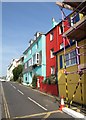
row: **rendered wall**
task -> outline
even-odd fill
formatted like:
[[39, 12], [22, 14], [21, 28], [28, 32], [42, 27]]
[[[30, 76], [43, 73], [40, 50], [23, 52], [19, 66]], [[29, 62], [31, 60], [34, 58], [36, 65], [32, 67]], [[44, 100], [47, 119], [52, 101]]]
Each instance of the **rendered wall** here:
[[49, 94], [58, 96], [57, 85], [51, 85], [45, 84], [41, 81], [43, 81], [44, 77], [40, 76], [38, 77], [39, 81], [39, 87], [40, 85], [39, 90], [41, 91]]
[[[63, 51], [59, 53], [58, 53], [57, 57], [58, 55], [58, 61], [57, 59], [58, 65], [58, 80], [59, 92], [60, 96], [64, 95], [62, 96], [66, 97], [66, 91], [65, 80], [65, 76], [63, 70], [64, 69], [60, 69], [60, 63], [59, 56], [64, 54]], [[68, 75], [67, 76], [68, 90], [68, 96], [71, 101], [71, 99], [72, 97], [76, 87], [76, 83], [77, 84], [79, 79], [79, 75], [77, 74], [70, 74]], [[81, 79], [82, 85], [82, 90], [83, 100], [83, 104], [86, 104], [86, 99], [85, 95], [86, 91], [86, 74], [83, 74], [82, 77], [82, 81]], [[74, 100], [76, 102], [81, 103], [81, 91], [80, 84], [75, 95]], [[67, 71], [70, 72], [79, 70], [77, 69], [77, 65], [72, 66], [68, 67], [67, 66]], [[80, 59], [80, 64], [86, 64], [86, 56], [81, 56]], [[79, 46], [86, 44], [86, 38], [85, 40], [78, 43]], [[66, 48], [66, 54], [69, 50], [70, 52], [74, 47], [75, 49], [75, 45], [71, 47], [70, 46], [67, 50]], [[82, 53], [85, 51], [82, 49], [81, 48], [80, 53]]]
[[[35, 41], [36, 42], [32, 43], [31, 47], [28, 49], [27, 54], [27, 58], [24, 59], [24, 63], [28, 62], [29, 59], [32, 58], [35, 53], [40, 53], [38, 52], [42, 51], [42, 61], [41, 65], [34, 67], [32, 65], [32, 70], [30, 70], [28, 66], [27, 70], [28, 76], [27, 78], [30, 84], [31, 82], [32, 84], [32, 79], [34, 74], [40, 75], [45, 77], [46, 75], [46, 54], [45, 49], [46, 51], [46, 46], [45, 35], [43, 35], [38, 38], [37, 39], [37, 42]], [[24, 82], [26, 82], [25, 77], [25, 75], [27, 75], [25, 72], [23, 79], [24, 77]], [[30, 55], [30, 49], [32, 49], [32, 53]], [[36, 48], [36, 46], [37, 43], [38, 42], [38, 48]]]

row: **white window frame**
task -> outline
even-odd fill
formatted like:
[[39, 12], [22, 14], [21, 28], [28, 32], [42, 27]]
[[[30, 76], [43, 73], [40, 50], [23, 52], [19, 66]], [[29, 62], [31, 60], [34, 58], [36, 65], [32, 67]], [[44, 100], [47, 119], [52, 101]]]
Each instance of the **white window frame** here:
[[28, 62], [28, 66], [32, 66], [32, 58], [30, 58]]
[[[40, 54], [39, 53], [35, 53], [33, 56], [33, 64], [38, 64], [40, 59], [40, 55], [39, 57]], [[37, 57], [38, 57], [38, 58], [37, 59]]]
[[[78, 56], [72, 56], [73, 59], [71, 59], [71, 53], [75, 52], [76, 54], [76, 51], [74, 50], [70, 52], [65, 55], [68, 55], [68, 59], [70, 60], [66, 61], [66, 65], [67, 67], [72, 66], [77, 64], [77, 57]], [[75, 60], [76, 62], [72, 63], [73, 60]], [[68, 66], [67, 63], [67, 62], [69, 62]], [[76, 58], [73, 58], [74, 57]]]
[[63, 28], [62, 23], [59, 27], [59, 34], [62, 34], [61, 27], [62, 27], [64, 33], [64, 26]]
[[[36, 53], [36, 63], [39, 63], [39, 53]], [[38, 58], [37, 59], [37, 57], [38, 57]]]
[[55, 74], [55, 67], [53, 65], [51, 68], [51, 74]]
[[53, 58], [54, 57], [53, 52], [54, 52], [54, 48], [53, 47], [50, 51], [50, 58]]
[[27, 61], [25, 64], [25, 69], [27, 69], [28, 65]]
[[50, 34], [50, 40], [51, 42], [54, 38], [54, 33], [52, 31]]
[[71, 16], [70, 20], [71, 22], [71, 26], [73, 26], [74, 25], [73, 18], [74, 20], [74, 16]]
[[[67, 60], [70, 58], [70, 54], [68, 52], [65, 56], [66, 61], [67, 59], [66, 63], [67, 68], [69, 65], [70, 67], [70, 60]], [[67, 55], [69, 57], [67, 58], [66, 57]], [[67, 65], [67, 63], [68, 63], [68, 64]]]
[[64, 48], [64, 44], [63, 41], [60, 45], [60, 49]]
[[[76, 56], [76, 51], [75, 50], [70, 52], [70, 58], [73, 58], [73, 59], [70, 60], [71, 63], [71, 65], [75, 65], [77, 63], [77, 56]], [[74, 56], [71, 57], [71, 53], [75, 54]], [[75, 57], [74, 59], [73, 57]], [[72, 53], [75, 52], [75, 53]], [[73, 61], [74, 61], [74, 62]], [[72, 63], [73, 62], [73, 63]]]

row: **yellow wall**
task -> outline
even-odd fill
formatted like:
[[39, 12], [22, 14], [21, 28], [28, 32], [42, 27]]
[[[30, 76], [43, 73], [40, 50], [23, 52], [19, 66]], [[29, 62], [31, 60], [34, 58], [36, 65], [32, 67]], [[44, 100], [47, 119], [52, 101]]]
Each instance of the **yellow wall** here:
[[[58, 65], [58, 78], [59, 92], [60, 96], [64, 95], [62, 96], [66, 97], [66, 93], [65, 80], [64, 68], [60, 69], [60, 61], [59, 56], [64, 54], [64, 51], [63, 51], [57, 54], [58, 61], [57, 59]], [[77, 74], [71, 74], [67, 75], [68, 80], [67, 78], [68, 84], [68, 96], [71, 101], [71, 99], [75, 90], [76, 84], [77, 84], [79, 79], [79, 75]], [[82, 84], [83, 88], [82, 89], [83, 93], [83, 97], [84, 101], [83, 99], [83, 104], [86, 104], [86, 99], [85, 95], [86, 91], [86, 74], [83, 74], [82, 77], [82, 82], [81, 80]], [[80, 91], [81, 89], [80, 88], [80, 84], [75, 95], [74, 100], [76, 102], [81, 103], [81, 98], [80, 100], [81, 95]], [[79, 70], [78, 69], [77, 65], [73, 65], [75, 66], [66, 67], [68, 68], [66, 70], [70, 72], [75, 71]], [[80, 64], [86, 64], [86, 62], [85, 62], [86, 60], [86, 56], [81, 56], [80, 59]], [[72, 46], [66, 49], [66, 53], [70, 51], [75, 48], [75, 45]], [[86, 39], [78, 43], [78, 46], [86, 44]], [[85, 52], [85, 48], [84, 50], [82, 49], [78, 50], [81, 52], [79, 53]]]
[[84, 15], [80, 13], [79, 12], [80, 21], [82, 19]]

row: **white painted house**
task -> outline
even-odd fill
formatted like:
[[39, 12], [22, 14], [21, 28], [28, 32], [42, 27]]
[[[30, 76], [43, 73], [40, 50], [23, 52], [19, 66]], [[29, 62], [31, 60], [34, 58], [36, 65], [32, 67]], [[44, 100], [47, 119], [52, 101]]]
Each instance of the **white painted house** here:
[[12, 59], [11, 63], [10, 64], [7, 69], [7, 81], [11, 81], [9, 80], [13, 79], [13, 73], [12, 72], [14, 68], [18, 66], [18, 65], [23, 63], [23, 56], [18, 59]]

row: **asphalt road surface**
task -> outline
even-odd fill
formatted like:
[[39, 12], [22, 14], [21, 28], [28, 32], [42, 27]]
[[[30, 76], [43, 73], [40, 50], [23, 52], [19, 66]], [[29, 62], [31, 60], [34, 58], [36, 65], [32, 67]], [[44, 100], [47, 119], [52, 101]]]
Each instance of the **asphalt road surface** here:
[[3, 118], [11, 117], [9, 118], [13, 119], [17, 119], [16, 120], [21, 118], [23, 120], [26, 118], [28, 119], [31, 118], [42, 118], [44, 120], [44, 119], [53, 118], [64, 118], [62, 119], [67, 118], [65, 119], [69, 118], [73, 118], [72, 117], [66, 114], [61, 111], [59, 111], [59, 103], [55, 101], [55, 99], [46, 95], [41, 93], [42, 92], [38, 92], [38, 90], [35, 90], [31, 88], [21, 85], [17, 83], [11, 82], [2, 82], [3, 94], [4, 110], [3, 110], [5, 114], [3, 114]]

